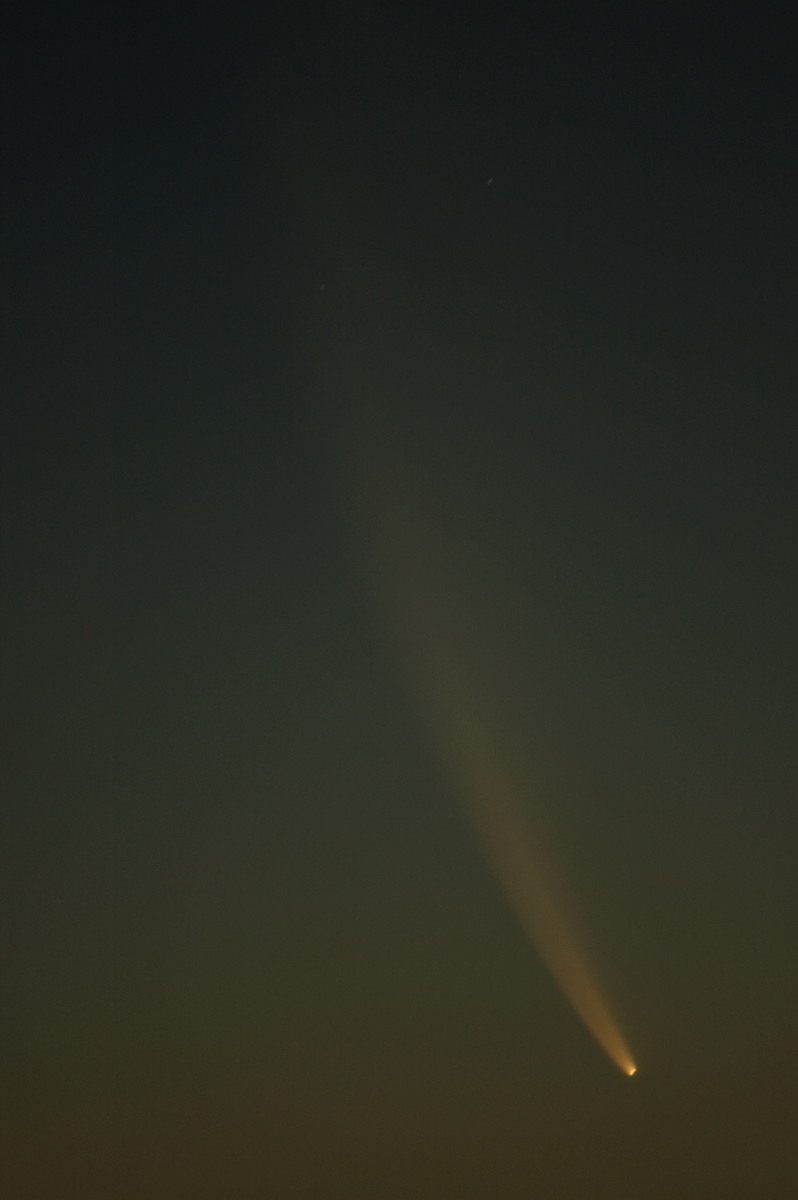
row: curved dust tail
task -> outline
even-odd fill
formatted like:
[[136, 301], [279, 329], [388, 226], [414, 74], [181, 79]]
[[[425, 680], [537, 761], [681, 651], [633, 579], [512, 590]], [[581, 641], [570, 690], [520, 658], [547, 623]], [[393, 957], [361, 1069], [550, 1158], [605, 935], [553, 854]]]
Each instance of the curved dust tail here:
[[521, 799], [522, 789], [512, 773], [512, 757], [480, 708], [459, 664], [462, 659], [443, 614], [447, 608], [436, 589], [431, 564], [442, 557], [430, 545], [430, 524], [403, 483], [398, 485], [393, 458], [373, 435], [355, 466], [361, 488], [358, 507], [380, 603], [410, 687], [423, 711], [483, 850], [514, 913], [562, 991], [595, 1040], [626, 1075], [635, 1075], [637, 1067], [566, 913], [567, 908]]

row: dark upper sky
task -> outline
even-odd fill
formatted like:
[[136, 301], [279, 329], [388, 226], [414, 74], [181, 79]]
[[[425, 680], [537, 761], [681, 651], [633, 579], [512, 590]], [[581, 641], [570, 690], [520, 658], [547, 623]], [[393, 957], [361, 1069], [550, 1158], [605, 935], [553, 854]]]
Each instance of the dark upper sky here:
[[[2, 404], [3, 984], [2, 1182], [14, 1200], [255, 1200], [522, 1200], [777, 1200], [795, 1195], [798, 962], [796, 958], [796, 367], [794, 70], [786, 30], [765, 18], [648, 13], [591, 19], [567, 5], [272, 6], [167, 5], [152, 19], [42, 4], [10, 23], [4, 42], [4, 399]], [[640, 1070], [626, 1080], [591, 1040], [523, 933], [473, 835], [408, 661], [424, 654], [391, 626], [399, 592], [419, 577], [438, 598], [433, 619], [514, 756]], [[373, 512], [400, 502], [413, 512], [406, 559], [380, 574], [387, 526]]]

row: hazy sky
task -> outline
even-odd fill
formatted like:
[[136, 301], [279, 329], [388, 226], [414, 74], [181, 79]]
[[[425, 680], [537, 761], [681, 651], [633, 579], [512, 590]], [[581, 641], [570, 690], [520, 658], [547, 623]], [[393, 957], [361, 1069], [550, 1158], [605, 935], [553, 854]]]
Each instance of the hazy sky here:
[[[41, 4], [8, 27], [4, 159], [5, 386], [2, 408], [3, 986], [0, 1182], [13, 1200], [529, 1200], [788, 1200], [798, 1180], [796, 615], [795, 86], [786, 28], [691, 12], [592, 20], [566, 5], [250, 6], [165, 5], [155, 19], [107, 13], [100, 24], [69, 6]], [[617, 1070], [575, 1011], [567, 926], [639, 1068], [632, 1080]]]

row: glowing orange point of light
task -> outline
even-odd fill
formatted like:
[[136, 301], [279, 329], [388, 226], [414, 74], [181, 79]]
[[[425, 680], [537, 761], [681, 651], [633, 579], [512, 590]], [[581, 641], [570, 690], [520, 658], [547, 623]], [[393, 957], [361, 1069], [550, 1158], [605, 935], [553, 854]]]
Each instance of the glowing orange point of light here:
[[636, 1066], [632, 1065], [627, 1068], [627, 1074], [630, 1078], [636, 1074], [637, 1070]]

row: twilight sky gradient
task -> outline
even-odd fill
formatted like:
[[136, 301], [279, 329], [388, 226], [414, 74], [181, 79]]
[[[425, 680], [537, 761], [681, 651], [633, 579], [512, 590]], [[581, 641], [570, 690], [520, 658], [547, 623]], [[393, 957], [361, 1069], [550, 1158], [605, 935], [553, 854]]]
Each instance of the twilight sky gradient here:
[[[93, 19], [59, 3], [20, 7], [5, 37], [4, 382], [0, 434], [3, 751], [0, 1192], [17, 1200], [790, 1200], [798, 1181], [797, 520], [795, 76], [786, 30], [770, 18], [646, 12], [592, 20], [569, 5], [198, 5]], [[509, 900], [469, 816], [468, 779], [484, 764], [513, 780], [513, 803], [599, 981], [640, 1070], [626, 1079], [597, 1045], [555, 983]]]

